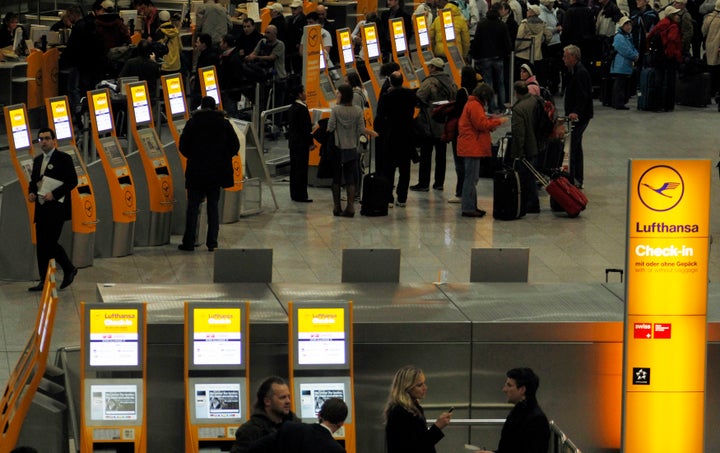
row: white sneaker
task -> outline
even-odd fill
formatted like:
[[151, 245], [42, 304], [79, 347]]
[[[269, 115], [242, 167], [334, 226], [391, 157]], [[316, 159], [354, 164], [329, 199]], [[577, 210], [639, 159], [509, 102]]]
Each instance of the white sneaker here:
[[396, 202], [395, 205], [399, 207], [406, 207], [406, 203], [404, 202]]
[[461, 198], [456, 196], [454, 196], [448, 200], [448, 203], [456, 204], [461, 203]]

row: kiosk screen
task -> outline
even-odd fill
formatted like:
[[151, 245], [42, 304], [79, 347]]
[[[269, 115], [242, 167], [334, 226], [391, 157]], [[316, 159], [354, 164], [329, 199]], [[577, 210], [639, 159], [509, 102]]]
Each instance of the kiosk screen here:
[[[303, 422], [310, 422], [317, 421], [317, 417], [321, 407], [326, 400], [330, 398], [339, 398], [346, 402], [350, 410], [352, 407], [352, 400], [350, 378], [346, 376], [341, 376], [337, 377], [296, 377], [294, 381], [294, 393], [296, 400], [296, 409]], [[346, 423], [352, 423], [351, 416], [349, 415]], [[351, 409], [348, 414], [352, 414]]]
[[139, 329], [139, 309], [109, 308], [111, 309], [89, 309], [89, 357], [88, 363], [90, 367], [100, 367], [115, 368], [136, 367], [140, 366]]
[[344, 30], [340, 32], [340, 37], [343, 59], [345, 65], [351, 65], [354, 61], [354, 55], [352, 43], [349, 30]]
[[397, 55], [403, 53], [407, 50], [406, 42], [404, 34], [404, 29], [402, 19], [398, 20], [393, 20], [392, 24], [393, 28], [393, 33], [396, 51]]
[[167, 94], [171, 112], [171, 115], [184, 115], [186, 108], [185, 100], [183, 94], [180, 76], [168, 77], [165, 82]]
[[123, 153], [118, 143], [113, 137], [101, 141], [102, 148], [106, 156], [111, 167], [116, 168], [125, 166], [126, 164]]
[[296, 320], [297, 338], [296, 368], [314, 369], [319, 368], [348, 368], [349, 347], [347, 333], [349, 329], [349, 322], [345, 312], [347, 308], [340, 306], [323, 306], [310, 308], [298, 307]]
[[327, 65], [326, 66], [326, 61], [324, 53], [324, 50], [321, 48], [320, 50], [319, 67], [321, 71], [325, 69]]
[[113, 128], [108, 97], [106, 91], [92, 94], [92, 99], [95, 115], [95, 122], [99, 133], [109, 131]]
[[9, 115], [12, 129], [13, 141], [16, 149], [26, 148], [30, 146], [30, 139], [29, 139], [27, 122], [24, 110], [21, 106], [20, 108], [13, 108], [9, 110]]
[[193, 388], [193, 397], [194, 413], [196, 421], [238, 419], [242, 418], [242, 388], [240, 383], [236, 382], [206, 383], [195, 382]]
[[368, 59], [375, 59], [379, 57], [380, 53], [378, 45], [376, 29], [374, 25], [372, 25], [363, 27], [363, 31], [365, 39], [367, 50], [367, 55]]
[[54, 128], [56, 134], [57, 140], [62, 141], [60, 140], [72, 139], [72, 128], [67, 109], [67, 104], [64, 98], [60, 100], [50, 102]]
[[134, 421], [138, 420], [138, 389], [136, 384], [94, 384], [90, 386], [90, 419], [93, 421]]
[[419, 39], [420, 47], [425, 48], [430, 44], [427, 26], [424, 16], [416, 16], [416, 21], [418, 37]]
[[398, 57], [398, 62], [401, 67], [404, 74], [408, 80], [416, 80], [417, 76], [413, 67], [410, 61], [407, 56]]
[[333, 87], [332, 83], [327, 76], [323, 74], [321, 77], [320, 86], [324, 96], [327, 101], [333, 101], [336, 97]]
[[143, 129], [145, 130], [138, 131], [140, 139], [143, 145], [144, 149], [146, 153], [149, 158], [160, 158], [164, 157], [164, 153], [156, 135], [154, 129]]
[[190, 328], [192, 337], [191, 364], [194, 369], [211, 366], [217, 366], [242, 365], [244, 360], [242, 336], [243, 314], [240, 307], [218, 307], [206, 308], [192, 307]]
[[452, 16], [452, 12], [449, 10], [442, 10], [442, 20], [445, 36], [446, 42], [453, 42], [455, 39], [455, 33], [453, 21]]
[[131, 97], [135, 119], [135, 123], [140, 126], [149, 124], [151, 122], [150, 109], [148, 101], [147, 92], [144, 82], [143, 83], [130, 85]]
[[204, 83], [205, 91], [205, 95], [211, 97], [216, 100], [216, 105], [220, 106], [220, 99], [215, 74], [214, 67], [209, 67], [201, 69]]

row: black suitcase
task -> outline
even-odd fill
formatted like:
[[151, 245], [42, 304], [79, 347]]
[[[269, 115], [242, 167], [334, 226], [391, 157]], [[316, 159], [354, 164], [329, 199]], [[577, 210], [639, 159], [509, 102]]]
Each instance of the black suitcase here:
[[366, 216], [388, 216], [388, 203], [391, 192], [391, 187], [386, 177], [377, 173], [369, 173], [363, 177], [362, 188], [362, 201], [360, 214]]
[[694, 107], [705, 107], [710, 105], [712, 95], [711, 78], [709, 73], [697, 73], [699, 74], [688, 75], [677, 79], [676, 86], [676, 103], [682, 105]]
[[509, 132], [495, 143], [491, 147], [491, 151], [492, 155], [488, 157], [480, 157], [479, 177], [490, 179], [494, 178], [495, 172], [502, 168], [505, 157], [510, 155], [511, 133]]
[[495, 172], [493, 184], [493, 218], [499, 220], [515, 220], [525, 215], [525, 210], [522, 201], [522, 194], [520, 177], [518, 172], [514, 169], [510, 167], [505, 167]]
[[639, 86], [640, 90], [637, 101], [637, 109], [645, 111], [656, 111], [661, 108], [658, 90], [656, 83], [656, 72], [655, 68], [643, 68], [640, 74], [640, 82]]

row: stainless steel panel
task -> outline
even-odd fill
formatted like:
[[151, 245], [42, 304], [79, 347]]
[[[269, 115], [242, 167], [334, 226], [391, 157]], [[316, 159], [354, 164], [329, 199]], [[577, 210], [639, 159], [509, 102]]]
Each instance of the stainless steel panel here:
[[342, 272], [341, 281], [344, 283], [354, 283], [371, 282], [375, 283], [384, 282], [392, 282], [397, 283], [400, 279], [400, 267], [401, 249], [342, 249]]
[[31, 239], [31, 230], [33, 226], [30, 222], [25, 195], [17, 179], [1, 187], [0, 196], [0, 235], [3, 239], [3, 244], [0, 250], [0, 278], [8, 280], [33, 280], [38, 278], [38, 274], [35, 247]]
[[[91, 233], [82, 233], [72, 232], [72, 237], [71, 260], [76, 267], [81, 268], [92, 266], [94, 259], [94, 252], [95, 232]], [[71, 225], [67, 225], [67, 227], [71, 227]]]
[[153, 211], [150, 216], [149, 235], [149, 245], [153, 246], [164, 245], [170, 243], [171, 225], [171, 220], [172, 212], [157, 212]]
[[221, 190], [221, 191], [218, 209], [220, 214], [220, 223], [224, 224], [237, 222], [239, 218], [240, 191]]
[[528, 282], [529, 260], [530, 248], [472, 248], [471, 253], [470, 276], [470, 282]]
[[163, 146], [168, 165], [172, 176], [173, 184], [173, 190], [176, 200], [173, 209], [171, 230], [172, 234], [181, 235], [184, 233], [187, 207], [187, 201], [185, 185], [185, 177], [182, 166], [180, 155], [176, 144], [173, 140]]
[[214, 252], [213, 279], [214, 283], [234, 283], [253, 282], [270, 283], [272, 280], [273, 249], [220, 249]]

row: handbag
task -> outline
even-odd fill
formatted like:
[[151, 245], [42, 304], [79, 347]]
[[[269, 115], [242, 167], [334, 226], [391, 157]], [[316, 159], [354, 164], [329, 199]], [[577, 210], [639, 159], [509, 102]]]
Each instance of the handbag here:
[[413, 120], [413, 134], [417, 142], [421, 142], [433, 138], [430, 114], [427, 108], [423, 107], [420, 107], [418, 114]]

